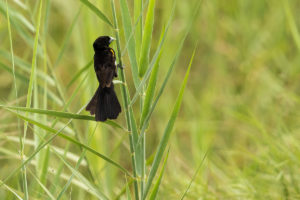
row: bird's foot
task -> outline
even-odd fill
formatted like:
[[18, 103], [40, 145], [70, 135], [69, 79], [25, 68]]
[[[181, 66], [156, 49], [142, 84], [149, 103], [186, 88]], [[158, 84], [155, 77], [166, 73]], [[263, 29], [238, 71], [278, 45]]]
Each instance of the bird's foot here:
[[118, 64], [117, 67], [121, 69], [124, 69], [126, 67], [124, 65]]

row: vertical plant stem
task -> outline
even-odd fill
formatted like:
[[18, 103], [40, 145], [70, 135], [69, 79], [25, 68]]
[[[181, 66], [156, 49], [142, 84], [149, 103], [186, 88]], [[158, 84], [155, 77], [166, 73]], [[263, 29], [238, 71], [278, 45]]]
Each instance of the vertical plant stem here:
[[[8, 4], [7, 0], [6, 1], [6, 12], [8, 28], [10, 45], [11, 57], [12, 66], [13, 78], [15, 93], [16, 100], [18, 99], [18, 95], [16, 79], [15, 70], [14, 54], [12, 40], [12, 35], [10, 23], [10, 17], [8, 8]], [[18, 132], [20, 133], [19, 137], [20, 145], [20, 154], [21, 160], [23, 163], [23, 159], [22, 150], [24, 145], [23, 142], [21, 130], [20, 124], [20, 120], [18, 117], [17, 121], [18, 127]], [[25, 166], [22, 171], [23, 179], [23, 185], [26, 186], [27, 186], [27, 182], [26, 177]], [[23, 189], [27, 192], [25, 192], [25, 198], [29, 198], [28, 197], [27, 187]], [[16, 105], [18, 106], [18, 101], [16, 101]]]
[[[130, 114], [128, 106], [128, 99], [129, 99], [126, 87], [126, 82], [125, 75], [122, 67], [120, 70], [119, 68], [120, 80], [125, 84], [121, 84], [121, 90], [124, 108], [125, 112], [127, 127], [130, 133], [129, 134], [129, 138], [131, 155], [133, 172], [134, 180], [134, 184], [135, 198], [138, 200], [139, 198], [138, 185], [136, 177], [136, 169], [135, 154], [134, 149], [135, 151], [133, 136], [131, 132], [132, 128], [131, 129]], [[117, 46], [119, 65], [123, 66], [121, 55], [121, 50], [120, 46], [119, 33], [117, 20], [115, 7], [114, 0], [111, 0], [111, 5], [113, 14], [114, 22], [115, 34]]]
[[[143, 196], [144, 187], [145, 179], [144, 181], [145, 175], [145, 150], [146, 152], [145, 148], [146, 140], [145, 142], [145, 137], [143, 137], [143, 139], [141, 143], [141, 160], [140, 160], [142, 168], [141, 169], [141, 186], [140, 184], [141, 192], [141, 200]], [[142, 89], [142, 94], [140, 98], [140, 108], [141, 112], [142, 112], [144, 101], [144, 86]], [[140, 132], [140, 134], [144, 134], [142, 133]]]

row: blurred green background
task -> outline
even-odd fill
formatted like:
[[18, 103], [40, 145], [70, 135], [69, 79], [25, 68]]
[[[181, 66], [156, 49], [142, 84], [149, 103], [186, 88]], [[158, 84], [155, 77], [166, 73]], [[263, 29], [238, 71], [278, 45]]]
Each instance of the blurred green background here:
[[[192, 12], [198, 0], [177, 1], [175, 14], [163, 48], [157, 85], [160, 86], [185, 32], [188, 23], [193, 23], [171, 77], [152, 117], [147, 133], [146, 156], [149, 170], [156, 148], [167, 123], [194, 48], [197, 43], [196, 52], [180, 112], [169, 143], [170, 153], [157, 199], [179, 199], [187, 188], [198, 166], [200, 168], [187, 194], [186, 199], [300, 199], [300, 147], [299, 143], [300, 135], [299, 97], [300, 89], [300, 0], [203, 0], [196, 19], [192, 19]], [[48, 83], [48, 89], [53, 96], [48, 96], [47, 109], [63, 111], [63, 104], [56, 86], [59, 85], [66, 102], [74, 93], [77, 87], [83, 82], [69, 108], [69, 112], [75, 113], [89, 101], [98, 85], [92, 66], [69, 87], [67, 87], [74, 76], [80, 70], [93, 58], [92, 44], [97, 37], [103, 35], [113, 35], [113, 30], [79, 1], [64, 0], [44, 1], [37, 61], [37, 70], [57, 78]], [[29, 79], [38, 9], [38, 1], [28, 0], [8, 0], [16, 74], [19, 99], [18, 105], [25, 106]], [[23, 134], [23, 120], [18, 130], [18, 120], [13, 113], [0, 109], [0, 180], [5, 179], [21, 162], [19, 154], [20, 149], [19, 134]], [[6, 12], [6, 1], [0, 0], [0, 98], [2, 105], [16, 105], [9, 36]], [[129, 146], [126, 133], [99, 123], [90, 145], [99, 152], [109, 156], [130, 171], [131, 165]], [[98, 187], [111, 199], [118, 198], [125, 199], [124, 188], [126, 184], [125, 176], [118, 170], [97, 157], [88, 153], [88, 159]], [[56, 198], [72, 172], [52, 151], [49, 156], [49, 166], [45, 183], [51, 194]], [[170, 15], [173, 4], [172, 0], [156, 1], [155, 18], [150, 56], [155, 52], [161, 33]], [[50, 195], [41, 188], [37, 180], [40, 173], [37, 167], [40, 159], [37, 155], [27, 166], [28, 191], [32, 199], [49, 199]], [[12, 191], [23, 197], [21, 173], [17, 173], [0, 187], [0, 199], [16, 199]], [[62, 197], [64, 199], [96, 199], [84, 186], [83, 182], [76, 177]], [[77, 131], [81, 137], [81, 141], [86, 141], [88, 136], [95, 127], [95, 122], [75, 120], [74, 125], [66, 128], [66, 132], [72, 135]], [[62, 151], [68, 145], [68, 162], [73, 165], [80, 155], [81, 149], [61, 138], [57, 138], [50, 144]], [[132, 79], [131, 68], [127, 53], [123, 55], [127, 81], [131, 96], [135, 93]], [[37, 142], [29, 125], [24, 155], [31, 155]], [[91, 2], [112, 19], [110, 1], [94, 0]], [[126, 46], [118, 0], [116, 1], [117, 15], [119, 23], [122, 49]], [[41, 108], [45, 105], [42, 89], [34, 97], [40, 104], [32, 103], [34, 107]], [[46, 43], [48, 66], [53, 68], [53, 73], [44, 69], [43, 43]], [[84, 176], [89, 177], [85, 161], [79, 169]], [[61, 118], [55, 127], [57, 131], [68, 121]], [[117, 122], [125, 126], [124, 108]], [[138, 102], [134, 107], [135, 115], [139, 116], [140, 110]], [[130, 12], [133, 17], [133, 0], [128, 0]], [[48, 12], [48, 28], [45, 28], [43, 19]], [[43, 87], [44, 77], [38, 76], [38, 83]], [[122, 99], [118, 83], [116, 87], [119, 99]], [[48, 126], [53, 122], [54, 118], [49, 117], [47, 122]], [[42, 115], [37, 115], [35, 119], [44, 120]], [[62, 170], [60, 176], [56, 177], [57, 170]], [[207, 153], [206, 157], [202, 163], [203, 156]]]

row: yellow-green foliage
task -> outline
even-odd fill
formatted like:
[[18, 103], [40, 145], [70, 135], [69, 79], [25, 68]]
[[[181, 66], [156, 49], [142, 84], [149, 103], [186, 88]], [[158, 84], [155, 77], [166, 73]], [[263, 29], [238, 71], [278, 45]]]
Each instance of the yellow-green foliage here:
[[[71, 1], [43, 0], [2, 0], [0, 4], [0, 191], [0, 199], [202, 199], [300, 199], [299, 129], [300, 91], [300, 29], [299, 0], [231, 0], [227, 1], [205, 0], [178, 1], [174, 0], [108, 0], [104, 1], [90, 0]], [[109, 35], [118, 39], [112, 46], [115, 50], [118, 62], [126, 67], [119, 70], [115, 86], [117, 94], [122, 104], [122, 112], [117, 120], [98, 123], [84, 109], [98, 86], [93, 66], [93, 42], [99, 35]]]

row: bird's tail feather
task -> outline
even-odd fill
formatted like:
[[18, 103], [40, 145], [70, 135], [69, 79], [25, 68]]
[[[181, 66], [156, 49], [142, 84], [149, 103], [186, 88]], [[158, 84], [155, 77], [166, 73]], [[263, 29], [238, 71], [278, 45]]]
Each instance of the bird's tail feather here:
[[121, 111], [121, 107], [116, 95], [113, 84], [112, 83], [111, 87], [106, 87], [102, 88], [99, 86], [96, 92], [86, 108], [92, 115], [95, 114], [95, 117], [96, 121], [104, 121], [108, 119], [116, 119]]

